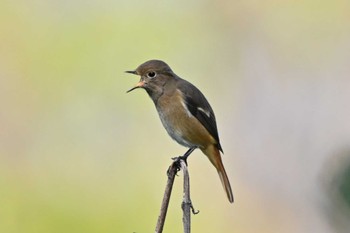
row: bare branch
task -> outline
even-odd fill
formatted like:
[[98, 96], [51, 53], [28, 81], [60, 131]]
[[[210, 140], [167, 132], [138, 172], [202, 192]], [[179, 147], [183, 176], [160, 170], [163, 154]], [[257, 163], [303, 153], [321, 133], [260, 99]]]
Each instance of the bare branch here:
[[183, 201], [181, 206], [183, 211], [183, 221], [184, 233], [190, 233], [191, 225], [191, 209], [193, 214], [196, 214], [200, 211], [195, 211], [192, 204], [190, 197], [190, 180], [186, 162], [182, 157], [174, 158], [174, 162], [171, 165], [168, 170], [168, 179], [166, 187], [164, 194], [160, 212], [157, 223], [155, 233], [162, 233], [168, 208], [169, 203], [175, 176], [180, 169], [183, 170], [184, 178], [183, 189], [184, 187]]
[[166, 188], [164, 194], [160, 212], [157, 223], [155, 231], [155, 233], [162, 233], [168, 208], [169, 203], [175, 176], [178, 170], [178, 165], [177, 167], [176, 161], [174, 161], [169, 168], [167, 172], [168, 178]]
[[190, 233], [191, 229], [191, 209], [192, 205], [190, 197], [190, 190], [189, 175], [186, 163], [182, 160], [180, 160], [181, 170], [182, 168], [184, 176], [183, 189], [184, 189], [182, 206], [183, 214], [183, 221], [184, 233]]

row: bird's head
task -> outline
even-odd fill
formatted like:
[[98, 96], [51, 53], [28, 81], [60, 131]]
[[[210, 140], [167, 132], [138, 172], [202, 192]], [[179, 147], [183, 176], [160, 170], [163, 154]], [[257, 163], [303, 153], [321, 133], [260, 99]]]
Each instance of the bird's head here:
[[164, 62], [159, 60], [150, 60], [138, 66], [136, 70], [132, 71], [127, 71], [125, 72], [141, 76], [140, 80], [134, 87], [127, 91], [127, 93], [139, 88], [145, 89], [151, 98], [154, 99], [158, 97], [163, 93], [163, 90], [166, 83], [173, 78], [174, 78], [174, 74], [170, 67]]

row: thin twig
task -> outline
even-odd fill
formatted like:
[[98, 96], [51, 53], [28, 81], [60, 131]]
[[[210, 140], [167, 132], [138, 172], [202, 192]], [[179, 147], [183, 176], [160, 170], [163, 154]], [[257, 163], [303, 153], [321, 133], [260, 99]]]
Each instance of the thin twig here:
[[193, 214], [199, 213], [199, 211], [195, 211], [191, 202], [190, 195], [190, 180], [186, 162], [180, 157], [174, 159], [174, 161], [169, 168], [167, 173], [168, 177], [166, 188], [164, 194], [160, 212], [156, 226], [155, 233], [162, 233], [168, 208], [169, 203], [173, 185], [175, 177], [178, 171], [182, 168], [184, 175], [184, 184], [183, 182], [184, 193], [182, 205], [183, 215], [183, 221], [184, 233], [190, 233], [191, 225], [191, 209]]
[[155, 231], [155, 233], [162, 233], [164, 225], [168, 207], [169, 203], [175, 176], [178, 170], [178, 166], [177, 165], [174, 161], [169, 168], [167, 174], [168, 174], [168, 178], [166, 188], [164, 194], [160, 212], [157, 223]]
[[183, 221], [184, 233], [190, 233], [191, 229], [191, 215], [190, 211], [192, 207], [192, 205], [190, 197], [190, 190], [189, 175], [186, 163], [182, 160], [180, 160], [181, 170], [182, 168], [184, 176], [183, 189], [184, 189], [182, 206], [183, 214]]

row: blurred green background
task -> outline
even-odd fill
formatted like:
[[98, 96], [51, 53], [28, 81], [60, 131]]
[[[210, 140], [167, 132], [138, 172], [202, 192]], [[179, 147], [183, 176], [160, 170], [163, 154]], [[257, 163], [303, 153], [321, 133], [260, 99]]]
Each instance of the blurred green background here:
[[[186, 149], [173, 142], [162, 127], [153, 104], [144, 91], [124, 93], [138, 81], [137, 77], [123, 73], [150, 59], [161, 59], [167, 62], [178, 75], [190, 81], [205, 93], [215, 111], [224, 153], [223, 159], [232, 184], [236, 202], [232, 205], [228, 203], [216, 172], [205, 157], [197, 150], [189, 159], [193, 205], [202, 212], [192, 218], [192, 232], [285, 232], [320, 232], [349, 232], [349, 190], [350, 158], [350, 107], [350, 2], [345, 0], [325, 1], [260, 1], [256, 0], [240, 1], [134, 1], [82, 1], [2, 0], [0, 4], [0, 233], [92, 232], [153, 232], [158, 215], [166, 179], [166, 171], [172, 157], [182, 154]], [[182, 173], [176, 181], [165, 227], [165, 232], [182, 232], [181, 212], [182, 188]]]

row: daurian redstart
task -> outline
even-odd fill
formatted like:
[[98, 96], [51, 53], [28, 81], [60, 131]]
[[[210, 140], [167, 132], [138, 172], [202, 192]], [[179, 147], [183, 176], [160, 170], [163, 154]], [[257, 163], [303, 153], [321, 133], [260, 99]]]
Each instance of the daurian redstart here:
[[177, 76], [165, 62], [158, 60], [151, 60], [141, 64], [135, 71], [127, 71], [125, 72], [141, 76], [140, 80], [129, 92], [137, 88], [141, 88], [145, 89], [155, 105], [162, 123], [169, 135], [180, 144], [186, 147], [190, 148], [184, 156], [187, 157], [194, 149], [198, 148], [208, 157], [210, 161], [216, 168], [229, 201], [233, 203], [234, 199], [230, 183], [223, 165], [220, 152], [223, 152], [219, 139], [214, 112], [203, 94], [194, 85], [183, 79]]

